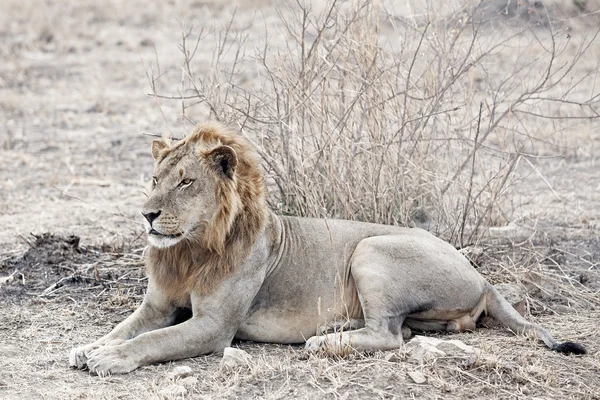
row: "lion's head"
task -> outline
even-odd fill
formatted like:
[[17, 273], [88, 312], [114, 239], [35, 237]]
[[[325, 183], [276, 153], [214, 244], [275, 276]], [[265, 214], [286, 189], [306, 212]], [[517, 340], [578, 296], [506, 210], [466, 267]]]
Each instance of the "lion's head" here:
[[152, 141], [152, 154], [155, 160], [152, 188], [142, 210], [146, 222], [149, 244], [157, 248], [169, 248], [185, 241], [217, 253], [222, 253], [227, 245], [238, 236], [254, 236], [264, 223], [265, 204], [264, 183], [256, 159], [255, 153], [249, 143], [239, 135], [216, 123], [201, 124], [186, 138], [172, 144], [163, 139]]

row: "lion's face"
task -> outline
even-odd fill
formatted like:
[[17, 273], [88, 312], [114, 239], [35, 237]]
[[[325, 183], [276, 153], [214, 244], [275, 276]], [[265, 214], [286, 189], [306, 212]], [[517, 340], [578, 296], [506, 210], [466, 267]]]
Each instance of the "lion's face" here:
[[152, 146], [152, 153], [156, 161], [151, 190], [142, 210], [145, 220], [149, 244], [161, 248], [170, 247], [183, 240], [200, 241], [218, 209], [217, 190], [220, 184], [219, 180], [233, 179], [236, 160], [235, 152], [229, 146], [218, 146], [212, 149], [202, 149], [194, 143], [180, 142], [170, 148], [166, 142], [155, 140]]

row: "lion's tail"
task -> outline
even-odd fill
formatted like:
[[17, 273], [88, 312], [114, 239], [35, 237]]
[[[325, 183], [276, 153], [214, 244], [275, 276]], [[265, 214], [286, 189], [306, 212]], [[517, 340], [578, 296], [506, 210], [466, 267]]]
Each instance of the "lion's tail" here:
[[555, 351], [568, 354], [570, 353], [577, 354], [585, 354], [586, 350], [581, 344], [570, 342], [558, 343], [547, 330], [538, 325], [532, 323], [523, 318], [497, 290], [489, 283], [486, 301], [488, 314], [513, 331], [518, 334], [525, 335], [531, 333], [535, 334], [546, 346]]

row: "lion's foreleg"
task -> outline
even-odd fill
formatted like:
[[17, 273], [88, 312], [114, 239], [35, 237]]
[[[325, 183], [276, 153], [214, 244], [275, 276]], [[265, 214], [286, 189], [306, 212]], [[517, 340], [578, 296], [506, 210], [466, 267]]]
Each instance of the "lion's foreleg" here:
[[149, 286], [148, 292], [144, 300], [135, 312], [114, 328], [110, 333], [90, 344], [72, 349], [69, 356], [69, 363], [72, 367], [83, 368], [87, 365], [88, 354], [93, 350], [110, 342], [128, 340], [146, 332], [162, 328], [170, 324], [175, 317], [175, 309], [169, 306], [169, 305], [156, 290]]
[[143, 303], [134, 313], [119, 324], [108, 334], [94, 343], [105, 344], [111, 341], [118, 340], [127, 340], [138, 336], [143, 333], [162, 328], [168, 325], [175, 317], [174, 313], [175, 309], [160, 309]]
[[87, 364], [91, 373], [102, 375], [127, 373], [141, 366], [159, 362], [188, 358], [221, 350], [229, 345], [235, 333], [234, 329], [228, 329], [211, 318], [202, 317], [200, 318], [193, 318], [180, 324], [142, 334], [133, 339], [126, 341], [109, 343], [90, 352]]
[[193, 314], [192, 318], [179, 324], [141, 334], [130, 340], [109, 343], [90, 352], [87, 364], [91, 372], [100, 375], [127, 373], [143, 365], [198, 356], [221, 350], [230, 345], [231, 341], [248, 312], [250, 306], [263, 281], [263, 274], [257, 274], [255, 269], [242, 267], [242, 271], [225, 280], [209, 295], [191, 293], [190, 298]]

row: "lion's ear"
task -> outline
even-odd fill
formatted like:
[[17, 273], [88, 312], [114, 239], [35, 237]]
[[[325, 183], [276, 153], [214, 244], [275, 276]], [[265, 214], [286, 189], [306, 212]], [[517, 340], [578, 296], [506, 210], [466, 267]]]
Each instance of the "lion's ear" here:
[[165, 139], [156, 139], [152, 141], [151, 150], [152, 155], [155, 160], [157, 160], [163, 150], [168, 148], [169, 146]]
[[229, 146], [221, 145], [211, 150], [207, 153], [205, 155], [211, 166], [218, 172], [231, 179], [233, 179], [238, 160], [235, 150]]

